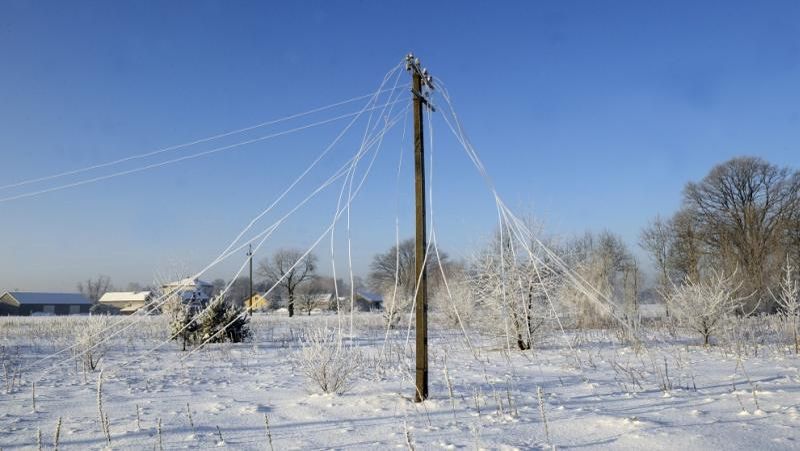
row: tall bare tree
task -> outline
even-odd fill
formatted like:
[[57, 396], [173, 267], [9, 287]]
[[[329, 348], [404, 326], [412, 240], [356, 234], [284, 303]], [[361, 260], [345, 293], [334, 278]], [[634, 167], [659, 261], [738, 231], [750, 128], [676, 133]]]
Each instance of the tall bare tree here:
[[778, 271], [782, 260], [783, 252], [779, 252], [786, 244], [787, 230], [800, 207], [800, 173], [781, 168], [755, 157], [740, 157], [728, 161], [713, 168], [701, 182], [687, 184], [684, 193], [684, 204], [700, 226], [702, 240], [716, 256], [718, 261], [729, 271], [739, 268], [744, 279], [743, 290], [756, 293], [754, 302], [765, 301], [767, 290]]
[[671, 221], [674, 242], [669, 257], [669, 264], [675, 274], [675, 280], [683, 281], [687, 279], [699, 282], [701, 266], [709, 259], [704, 257], [704, 245], [701, 239], [700, 230], [697, 220], [688, 209], [681, 209], [674, 216]]
[[666, 313], [669, 317], [669, 308], [667, 304], [668, 296], [672, 284], [671, 271], [672, 273], [671, 256], [673, 254], [675, 241], [674, 236], [674, 230], [672, 221], [666, 221], [659, 217], [657, 217], [642, 230], [639, 243], [640, 247], [648, 253], [653, 261], [656, 265], [658, 272], [658, 290], [666, 307]]
[[294, 307], [295, 295], [298, 287], [311, 279], [316, 269], [316, 256], [310, 253], [304, 257], [302, 251], [295, 249], [279, 249], [270, 258], [260, 262], [258, 270], [261, 275], [267, 279], [277, 281], [278, 285], [286, 291], [288, 302], [287, 308], [290, 317], [294, 316]]
[[664, 289], [668, 286], [670, 279], [669, 271], [670, 273], [669, 258], [673, 244], [673, 233], [671, 221], [666, 221], [659, 217], [657, 217], [642, 230], [639, 243], [640, 247], [648, 253], [657, 267], [659, 274], [659, 286]]
[[[385, 252], [375, 255], [371, 264], [367, 283], [370, 289], [382, 292], [395, 285], [395, 279], [397, 279], [398, 293], [406, 299], [413, 299], [416, 284], [415, 277], [415, 245], [413, 239], [408, 239], [401, 242], [399, 246], [393, 246]], [[439, 264], [436, 253], [432, 251], [428, 255], [426, 265], [428, 273], [428, 282], [430, 290], [434, 290], [441, 278]], [[447, 266], [449, 260], [447, 254], [439, 252], [443, 267]]]
[[[579, 327], [594, 326], [602, 324], [611, 319], [610, 313], [615, 309], [627, 312], [629, 307], [638, 305], [638, 270], [633, 259], [624, 242], [620, 237], [608, 231], [597, 234], [588, 233], [567, 243], [564, 250], [565, 259], [575, 270], [581, 278], [593, 288], [587, 292], [581, 286], [566, 284], [562, 287], [561, 300], [571, 309]], [[615, 305], [604, 305], [609, 302]]]
[[104, 294], [112, 289], [111, 281], [109, 277], [104, 275], [100, 275], [95, 279], [88, 279], [84, 282], [78, 283], [77, 290], [93, 303], [97, 303], [100, 298]]

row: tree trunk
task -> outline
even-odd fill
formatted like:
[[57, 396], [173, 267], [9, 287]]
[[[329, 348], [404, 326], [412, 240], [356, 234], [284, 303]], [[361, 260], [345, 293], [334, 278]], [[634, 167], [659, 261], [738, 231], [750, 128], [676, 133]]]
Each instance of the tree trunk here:
[[288, 290], [288, 299], [289, 297], [288, 304], [288, 316], [293, 318], [294, 314], [294, 295], [293, 290]]

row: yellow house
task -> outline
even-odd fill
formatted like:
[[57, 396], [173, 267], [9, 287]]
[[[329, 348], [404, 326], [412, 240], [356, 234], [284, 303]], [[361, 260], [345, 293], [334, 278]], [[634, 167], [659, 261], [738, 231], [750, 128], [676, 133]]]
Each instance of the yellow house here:
[[255, 293], [252, 298], [245, 300], [244, 305], [245, 308], [255, 310], [262, 310], [267, 308], [270, 304], [268, 300], [261, 294]]

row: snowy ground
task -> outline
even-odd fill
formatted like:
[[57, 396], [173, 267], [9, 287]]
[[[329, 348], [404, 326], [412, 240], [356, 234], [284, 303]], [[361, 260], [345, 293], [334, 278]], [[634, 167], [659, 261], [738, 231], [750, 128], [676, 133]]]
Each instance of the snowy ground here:
[[[102, 405], [108, 417], [111, 442], [108, 446], [98, 415], [97, 372], [85, 374], [66, 353], [21, 371], [21, 383], [5, 393], [14, 369], [75, 343], [70, 334], [78, 333], [87, 318], [0, 319], [0, 355], [11, 374], [0, 374], [0, 447], [4, 449], [37, 449], [37, 430], [46, 449], [52, 446], [59, 416], [62, 420], [59, 449], [190, 449], [222, 447], [239, 450], [270, 449], [265, 420], [267, 414], [274, 449], [508, 449], [588, 448], [595, 449], [800, 449], [800, 362], [783, 343], [746, 337], [733, 344], [703, 349], [692, 337], [672, 338], [665, 332], [652, 332], [639, 350], [621, 343], [613, 330], [553, 332], [533, 352], [506, 351], [502, 342], [471, 333], [472, 351], [458, 330], [435, 323], [431, 326], [431, 399], [421, 404], [412, 403], [413, 356], [405, 329], [392, 332], [386, 342], [379, 315], [363, 314], [355, 317], [355, 342], [366, 358], [352, 389], [343, 395], [323, 395], [304, 377], [296, 357], [303, 336], [311, 330], [337, 324], [334, 316], [255, 318], [256, 340], [243, 345], [213, 345], [185, 357], [175, 342], [144, 355], [167, 336], [160, 318], [138, 318], [141, 323], [113, 338], [99, 368], [103, 368]], [[46, 368], [59, 361], [66, 362], [36, 381], [36, 410], [32, 405], [32, 384]], [[541, 407], [536, 391], [540, 386], [543, 395]]]

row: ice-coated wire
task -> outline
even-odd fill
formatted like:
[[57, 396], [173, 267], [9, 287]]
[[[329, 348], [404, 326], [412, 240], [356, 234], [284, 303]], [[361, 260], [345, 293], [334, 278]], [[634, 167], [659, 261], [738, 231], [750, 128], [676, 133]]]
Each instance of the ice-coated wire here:
[[399, 270], [400, 266], [399, 251], [400, 247], [399, 228], [399, 217], [400, 203], [399, 199], [400, 179], [404, 154], [404, 149], [406, 138], [407, 122], [408, 116], [405, 116], [401, 138], [401, 143], [399, 149], [399, 154], [395, 185], [396, 208], [395, 217], [395, 266], [394, 283], [390, 308], [386, 323], [386, 330], [383, 344], [381, 352], [381, 358], [385, 358], [385, 351], [395, 312], [398, 286], [399, 286]]
[[[243, 141], [236, 143], [215, 148], [197, 153], [143, 166], [65, 184], [53, 187], [6, 197], [0, 199], [0, 203], [23, 199], [85, 185], [118, 177], [137, 173], [156, 168], [225, 151], [236, 149], [243, 146], [256, 143], [323, 125], [351, 117], [356, 116], [361, 114], [361, 112], [355, 112], [341, 115], [309, 124]], [[384, 106], [377, 106], [376, 110]]]
[[[341, 338], [342, 331], [341, 324], [341, 312], [339, 296], [339, 290], [336, 271], [335, 250], [334, 240], [336, 227], [335, 223], [330, 235], [330, 250], [332, 274], [334, 289], [334, 296], [336, 297], [337, 311], [337, 321], [339, 338]], [[337, 206], [335, 211], [339, 210], [344, 191], [344, 186], [348, 183], [344, 182], [337, 201]], [[365, 133], [362, 139], [362, 148], [368, 131], [369, 131], [372, 117], [372, 112], [365, 128]], [[352, 322], [352, 297], [354, 280], [351, 273], [350, 283], [351, 293], [351, 324]], [[382, 87], [391, 77], [391, 72], [386, 74], [382, 82]], [[395, 79], [393, 89], [389, 92], [395, 92], [399, 78], [401, 71]], [[348, 172], [348, 178], [352, 177], [352, 173], [355, 169], [354, 165]], [[381, 93], [377, 93], [373, 101], [377, 101], [377, 96]], [[385, 107], [381, 114], [382, 116], [385, 112]], [[399, 95], [394, 100], [399, 99]], [[348, 212], [348, 221], [349, 219], [349, 210]], [[391, 101], [391, 93], [389, 97]]]
[[[375, 93], [370, 93], [309, 110], [237, 129], [182, 143], [139, 154], [132, 155], [115, 160], [96, 164], [85, 167], [16, 182], [0, 186], [0, 190], [8, 189], [51, 180], [120, 164], [130, 161], [141, 159], [184, 148], [261, 128], [324, 111], [341, 106], [364, 99], [372, 97]], [[397, 70], [401, 67], [402, 63], [393, 69]], [[387, 89], [380, 92], [393, 91]]]

